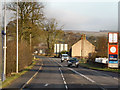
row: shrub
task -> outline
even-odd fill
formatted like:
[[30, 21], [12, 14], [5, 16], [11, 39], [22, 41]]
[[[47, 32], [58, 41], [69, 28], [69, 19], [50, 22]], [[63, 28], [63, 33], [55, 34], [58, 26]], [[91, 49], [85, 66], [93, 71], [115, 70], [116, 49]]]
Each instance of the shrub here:
[[[19, 54], [19, 60], [18, 58], [19, 62], [19, 71], [23, 70], [24, 68], [32, 63], [32, 53], [31, 53], [29, 45], [25, 42], [21, 41], [23, 42], [19, 42], [19, 50], [18, 54], [19, 52], [18, 56]], [[6, 70], [7, 68], [7, 73], [6, 71], [7, 75], [7, 76], [11, 75], [11, 73], [16, 71], [16, 41], [8, 41], [7, 44], [7, 58], [6, 65], [7, 63], [6, 67], [7, 66]]]

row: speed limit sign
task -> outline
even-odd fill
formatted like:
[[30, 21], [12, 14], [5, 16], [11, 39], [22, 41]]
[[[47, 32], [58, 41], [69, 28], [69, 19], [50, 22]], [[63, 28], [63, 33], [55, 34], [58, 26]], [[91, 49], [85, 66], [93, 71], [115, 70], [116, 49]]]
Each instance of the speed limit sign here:
[[118, 45], [109, 45], [109, 54], [118, 54]]

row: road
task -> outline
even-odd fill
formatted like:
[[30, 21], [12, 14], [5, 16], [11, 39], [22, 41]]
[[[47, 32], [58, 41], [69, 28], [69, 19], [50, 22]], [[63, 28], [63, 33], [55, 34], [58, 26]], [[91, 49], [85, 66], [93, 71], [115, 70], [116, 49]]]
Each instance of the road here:
[[42, 89], [58, 89], [69, 90], [73, 89], [88, 90], [117, 90], [118, 88], [118, 74], [116, 73], [100, 71], [93, 70], [81, 67], [76, 68], [74, 67], [70, 67], [72, 68], [67, 67], [67, 62], [65, 62], [61, 63], [59, 58], [53, 58], [43, 57], [39, 57], [40, 59], [37, 63], [33, 69], [28, 72], [27, 73], [16, 80], [9, 86], [6, 88], [14, 88], [29, 89], [33, 89], [37, 88]]

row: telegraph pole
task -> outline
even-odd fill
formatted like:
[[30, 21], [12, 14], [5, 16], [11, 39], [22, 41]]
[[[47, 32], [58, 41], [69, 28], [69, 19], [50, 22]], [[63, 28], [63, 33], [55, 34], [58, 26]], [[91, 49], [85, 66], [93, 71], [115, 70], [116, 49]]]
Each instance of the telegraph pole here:
[[16, 73], [18, 73], [18, 0], [17, 1], [17, 26], [16, 30], [17, 34], [17, 50], [16, 63]]
[[32, 38], [31, 34], [30, 32], [30, 52], [32, 47], [32, 43], [31, 36]]

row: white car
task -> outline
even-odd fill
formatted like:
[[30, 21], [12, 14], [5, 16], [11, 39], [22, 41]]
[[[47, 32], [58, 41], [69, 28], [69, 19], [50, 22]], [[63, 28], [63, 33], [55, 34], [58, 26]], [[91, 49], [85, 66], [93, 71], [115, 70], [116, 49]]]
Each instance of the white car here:
[[62, 54], [61, 57], [61, 62], [65, 61], [66, 59], [66, 61], [70, 59], [69, 58], [68, 54]]

